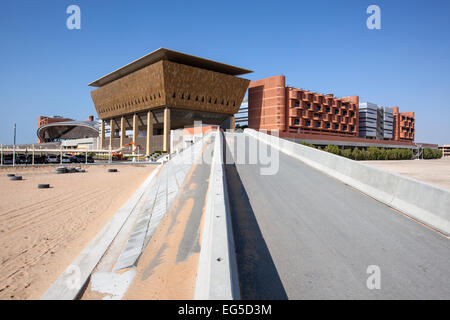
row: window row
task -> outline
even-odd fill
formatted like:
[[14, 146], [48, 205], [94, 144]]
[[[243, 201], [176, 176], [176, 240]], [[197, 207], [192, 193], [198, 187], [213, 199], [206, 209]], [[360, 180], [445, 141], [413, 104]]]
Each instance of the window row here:
[[[189, 94], [179, 93], [178, 98], [181, 99], [191, 100], [198, 102], [202, 102], [202, 103], [206, 102], [210, 104], [219, 104], [228, 106], [232, 105], [234, 108], [236, 105], [235, 101], [231, 102], [227, 100], [227, 101], [223, 99], [220, 100], [219, 98], [210, 96], [208, 97], [196, 95], [195, 98]], [[177, 94], [176, 92], [173, 92], [172, 98], [177, 98]]]
[[[327, 107], [317, 106], [317, 104], [314, 108], [315, 111], [319, 112], [332, 113], [332, 109], [331, 107]], [[305, 105], [305, 109], [307, 110], [311, 110], [313, 109], [311, 103], [310, 105], [309, 103]], [[335, 109], [333, 109], [334, 114], [339, 114], [341, 110], [333, 108]], [[348, 111], [347, 110], [343, 110], [342, 113], [343, 115], [347, 115], [348, 113]], [[297, 102], [295, 102], [294, 106], [296, 107], [300, 107], [300, 104]], [[354, 110], [350, 112], [351, 117], [353, 117], [355, 114]]]
[[[349, 127], [350, 129], [350, 131], [353, 132], [355, 131], [355, 126], [351, 126], [335, 124], [331, 125], [330, 123], [324, 123], [324, 128], [327, 129], [340, 130], [347, 131]], [[306, 120], [304, 124], [304, 126], [309, 127], [313, 127], [313, 122], [309, 120]], [[322, 126], [321, 122], [314, 122], [314, 127], [318, 128], [322, 128]], [[296, 125], [300, 125], [300, 120], [298, 119], [294, 119], [293, 124]]]
[[124, 108], [136, 105], [141, 105], [150, 101], [156, 100], [161, 98], [161, 93], [157, 92], [159, 93], [147, 96], [135, 98], [131, 100], [118, 104], [110, 106], [103, 107], [102, 105], [99, 109], [99, 113], [109, 112], [117, 110], [124, 109]]

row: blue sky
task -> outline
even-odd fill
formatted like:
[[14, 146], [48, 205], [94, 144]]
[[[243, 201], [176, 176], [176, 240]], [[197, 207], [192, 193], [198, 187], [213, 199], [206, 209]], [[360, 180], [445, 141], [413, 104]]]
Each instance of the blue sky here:
[[[96, 115], [88, 83], [160, 47], [164, 47], [254, 70], [253, 74], [244, 76], [252, 80], [281, 74], [285, 74], [288, 84], [315, 91], [333, 93], [338, 96], [359, 95], [361, 101], [368, 101], [387, 106], [399, 106], [401, 111], [414, 111], [416, 115], [416, 141], [450, 145], [450, 0], [414, 0], [367, 1], [358, 0], [272, 1], [186, 1], [87, 0], [83, 1], [47, 0], [36, 1], [2, 0], [0, 14], [0, 125], [0, 144], [12, 144], [13, 124], [17, 122], [17, 143], [30, 143], [36, 140], [37, 119], [39, 115], [60, 115], [84, 121], [90, 114]], [[381, 7], [382, 30], [370, 30], [366, 28], [366, 9], [371, 3]], [[66, 9], [71, 3], [81, 7], [81, 30], [67, 30], [66, 25]]]

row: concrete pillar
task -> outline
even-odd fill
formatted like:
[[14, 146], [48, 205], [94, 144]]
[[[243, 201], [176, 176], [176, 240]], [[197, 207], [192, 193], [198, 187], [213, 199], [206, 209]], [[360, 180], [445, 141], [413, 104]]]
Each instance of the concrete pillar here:
[[148, 110], [147, 117], [147, 126], [146, 145], [146, 154], [149, 155], [150, 155], [151, 151], [151, 141], [153, 134], [153, 113], [149, 111]]
[[122, 116], [121, 118], [120, 131], [121, 129], [120, 136], [120, 148], [123, 148], [125, 143], [124, 144], [126, 133], [125, 117]]
[[137, 114], [134, 114], [133, 117], [133, 144], [134, 142], [133, 149], [133, 155], [137, 154], [136, 153], [137, 144], [138, 132], [139, 127], [138, 124], [138, 118]]
[[170, 153], [170, 132], [171, 128], [170, 119], [170, 110], [167, 106], [164, 111], [164, 123], [163, 142], [163, 148], [165, 152]]
[[114, 142], [115, 126], [115, 122], [112, 118], [110, 121], [110, 150], [114, 149]]
[[100, 144], [99, 148], [101, 151], [104, 147], [105, 139], [105, 123], [102, 119], [101, 123], [101, 127], [100, 140]]

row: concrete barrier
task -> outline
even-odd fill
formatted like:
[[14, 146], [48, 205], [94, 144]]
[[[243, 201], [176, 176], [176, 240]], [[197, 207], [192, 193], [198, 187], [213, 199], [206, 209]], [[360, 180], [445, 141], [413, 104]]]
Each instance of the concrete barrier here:
[[436, 186], [365, 164], [286, 140], [274, 138], [273, 136], [250, 129], [246, 129], [245, 134], [256, 138], [278, 149], [284, 153], [298, 159], [312, 167], [325, 173], [396, 209], [413, 218], [448, 236], [450, 235], [450, 191]]
[[240, 299], [240, 293], [234, 244], [226, 182], [224, 174], [223, 151], [223, 133], [218, 129], [215, 139], [214, 151], [211, 168], [203, 228], [199, 264], [197, 275], [195, 293], [194, 299], [198, 300], [236, 300]]

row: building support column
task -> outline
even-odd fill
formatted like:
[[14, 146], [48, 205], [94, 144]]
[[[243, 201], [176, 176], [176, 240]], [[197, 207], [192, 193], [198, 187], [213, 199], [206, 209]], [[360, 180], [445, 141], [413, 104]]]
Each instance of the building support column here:
[[138, 128], [138, 118], [137, 114], [134, 114], [133, 117], [133, 135], [132, 139], [133, 145], [133, 155], [136, 155], [137, 142], [139, 126]]
[[230, 116], [230, 122], [229, 120], [230, 125], [230, 129], [231, 131], [235, 131], [235, 126], [236, 128], [235, 123], [235, 118], [234, 116]]
[[105, 123], [102, 119], [101, 124], [101, 126], [100, 141], [99, 147], [101, 147], [98, 149], [103, 150], [104, 146], [105, 138]]
[[147, 114], [147, 126], [146, 145], [146, 155], [148, 155], [148, 157], [151, 153], [151, 149], [152, 147], [151, 142], [153, 135], [153, 113], [150, 111], [148, 111]]
[[114, 141], [115, 127], [115, 123], [114, 119], [111, 119], [110, 122], [110, 150], [114, 149]]
[[164, 110], [164, 123], [163, 142], [163, 148], [166, 153], [170, 153], [170, 132], [171, 128], [170, 119], [170, 110], [167, 106]]
[[120, 131], [121, 129], [120, 136], [120, 148], [123, 148], [124, 146], [124, 141], [126, 134], [125, 119], [126, 118], [122, 116], [121, 118]]

